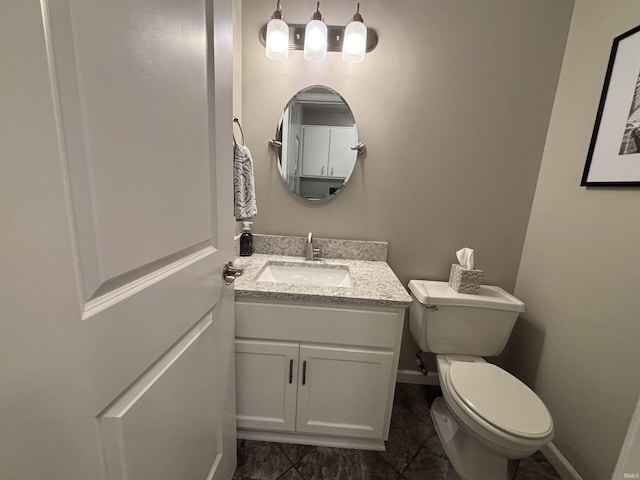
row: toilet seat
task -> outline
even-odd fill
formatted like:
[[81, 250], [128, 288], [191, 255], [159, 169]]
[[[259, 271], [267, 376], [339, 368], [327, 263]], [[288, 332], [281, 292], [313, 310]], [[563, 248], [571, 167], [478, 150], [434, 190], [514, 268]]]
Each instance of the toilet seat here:
[[520, 438], [533, 440], [546, 438], [554, 430], [551, 416], [544, 404], [535, 393], [519, 380], [507, 372], [492, 364], [483, 362], [453, 361], [450, 366], [447, 376], [451, 386], [452, 399], [460, 406], [470, 410], [476, 415], [503, 432]]

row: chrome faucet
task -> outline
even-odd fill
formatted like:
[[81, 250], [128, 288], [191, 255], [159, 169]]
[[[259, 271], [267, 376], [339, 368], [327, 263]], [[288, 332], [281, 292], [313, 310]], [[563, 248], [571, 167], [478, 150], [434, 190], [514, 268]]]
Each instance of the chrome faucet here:
[[318, 258], [315, 258], [321, 254], [321, 249], [319, 248], [314, 248], [313, 243], [312, 236], [312, 232], [309, 232], [308, 234], [306, 247], [306, 251], [305, 260], [315, 261]]

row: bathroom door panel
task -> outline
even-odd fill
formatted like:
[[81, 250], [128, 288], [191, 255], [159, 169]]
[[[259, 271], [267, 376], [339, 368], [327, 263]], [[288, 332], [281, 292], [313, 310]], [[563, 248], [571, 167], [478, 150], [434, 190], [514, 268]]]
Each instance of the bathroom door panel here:
[[[40, 401], [52, 400], [77, 406], [66, 420], [76, 426], [76, 437], [58, 438], [44, 425], [41, 433], [101, 471], [104, 479], [228, 480], [235, 469], [235, 415], [233, 287], [225, 287], [222, 277], [223, 262], [233, 259], [231, 148], [231, 1], [171, 0], [114, 2], [107, 0], [41, 2], [44, 47], [50, 83], [51, 116], [55, 118], [58, 160], [64, 181], [46, 187], [63, 191], [67, 202], [50, 208], [64, 210], [69, 222], [61, 222], [49, 231], [53, 239], [69, 236], [76, 282], [52, 282], [48, 288], [57, 295], [62, 306], [52, 306], [52, 316], [66, 304], [79, 304], [76, 317], [60, 316], [59, 329], [69, 347], [54, 353], [50, 359], [73, 359], [74, 371], [59, 369], [66, 386], [52, 387]], [[52, 339], [45, 336], [41, 340], [46, 346]], [[37, 477], [25, 474], [15, 478]]]
[[383, 436], [392, 369], [393, 352], [347, 348], [300, 345], [300, 368], [296, 427], [299, 432], [379, 438]]
[[177, 1], [173, 0], [128, 2], [124, 5], [106, 1], [69, 0], [50, 3], [51, 25], [64, 145], [68, 165], [84, 300], [89, 301], [211, 245], [212, 218], [210, 214], [207, 65], [206, 58], [205, 4], [200, 0]]
[[202, 381], [202, 365], [211, 365], [211, 352], [220, 351], [220, 321], [214, 323], [212, 313], [208, 314], [177, 343], [171, 348], [121, 396], [98, 417], [98, 426], [103, 445], [106, 467], [111, 477], [126, 478], [206, 479], [223, 454], [221, 432], [211, 426], [220, 424], [219, 412], [223, 410], [219, 398], [216, 394], [216, 384], [212, 381]]

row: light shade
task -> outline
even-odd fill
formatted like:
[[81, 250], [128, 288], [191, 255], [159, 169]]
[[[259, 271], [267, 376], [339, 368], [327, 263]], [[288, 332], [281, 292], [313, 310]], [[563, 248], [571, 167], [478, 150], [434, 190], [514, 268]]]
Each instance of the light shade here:
[[305, 32], [304, 53], [303, 55], [306, 60], [314, 62], [318, 62], [326, 60], [327, 48], [327, 26], [320, 20], [312, 20], [306, 25]]
[[350, 63], [362, 63], [365, 59], [366, 39], [367, 33], [367, 29], [363, 22], [355, 20], [346, 25], [344, 36], [342, 54], [343, 61]]
[[306, 60], [314, 62], [320, 62], [326, 60], [327, 48], [327, 25], [322, 21], [322, 17], [319, 11], [319, 2], [317, 2], [317, 10], [313, 15], [311, 21], [307, 24], [305, 29], [304, 50], [303, 56]]
[[266, 55], [269, 59], [281, 61], [288, 59], [289, 47], [289, 33], [288, 26], [282, 19], [276, 18], [272, 18], [267, 25], [266, 38], [266, 46], [265, 51]]

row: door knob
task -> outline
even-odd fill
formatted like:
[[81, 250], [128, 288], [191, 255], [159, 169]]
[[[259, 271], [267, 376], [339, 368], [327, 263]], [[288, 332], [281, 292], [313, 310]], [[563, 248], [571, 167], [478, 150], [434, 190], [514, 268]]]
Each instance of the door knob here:
[[223, 271], [223, 276], [226, 286], [231, 285], [235, 279], [243, 274], [243, 269], [241, 268], [234, 267], [232, 262], [229, 261], [224, 264]]

